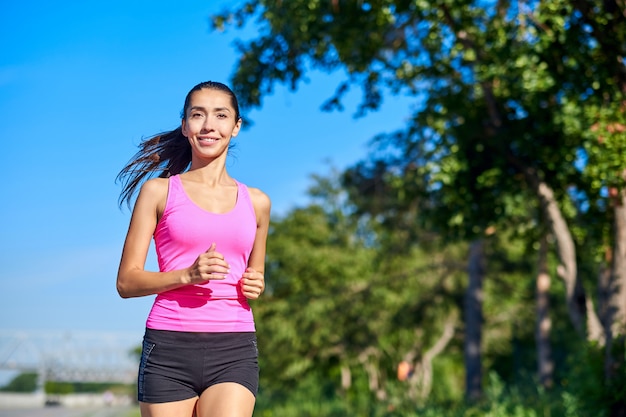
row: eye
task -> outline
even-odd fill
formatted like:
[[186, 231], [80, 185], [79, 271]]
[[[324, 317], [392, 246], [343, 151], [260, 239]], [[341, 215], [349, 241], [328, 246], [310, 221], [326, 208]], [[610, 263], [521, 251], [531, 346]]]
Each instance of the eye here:
[[203, 117], [203, 114], [198, 112], [197, 112], [190, 114], [190, 117], [195, 119]]
[[215, 116], [217, 116], [217, 118], [222, 119], [229, 117], [228, 116], [227, 114], [223, 113], [219, 113]]

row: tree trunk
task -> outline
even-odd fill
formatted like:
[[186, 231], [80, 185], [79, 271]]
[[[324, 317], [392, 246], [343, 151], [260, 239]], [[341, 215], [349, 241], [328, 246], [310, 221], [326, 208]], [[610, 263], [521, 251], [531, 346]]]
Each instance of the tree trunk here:
[[560, 263], [557, 270], [560, 277], [564, 280], [566, 289], [566, 299], [569, 316], [575, 328], [579, 333], [584, 334], [585, 326], [585, 299], [583, 291], [577, 276], [577, 266], [575, 245], [569, 229], [556, 202], [552, 189], [545, 182], [540, 181], [537, 186], [537, 192], [543, 207], [546, 218], [557, 242], [557, 250]]
[[611, 279], [609, 291], [609, 312], [611, 320], [607, 323], [610, 327], [612, 336], [626, 335], [626, 189], [620, 193], [620, 198], [616, 200], [614, 211], [614, 227], [615, 235], [613, 249]]
[[576, 250], [572, 236], [568, 226], [554, 196], [554, 192], [545, 182], [540, 180], [536, 173], [530, 169], [526, 169], [525, 174], [528, 181], [533, 187], [539, 199], [549, 227], [557, 242], [557, 253], [560, 263], [557, 269], [557, 273], [564, 280], [566, 291], [566, 301], [570, 319], [574, 327], [581, 336], [586, 336], [589, 341], [597, 341], [600, 345], [604, 345], [604, 334], [602, 325], [592, 305], [591, 300], [586, 297], [584, 289], [578, 277], [577, 271]]
[[[606, 340], [605, 353], [605, 377], [607, 386], [616, 386], [623, 377], [623, 373], [626, 368], [625, 360], [626, 356], [626, 190], [622, 190], [614, 201], [614, 228], [615, 234], [612, 257], [612, 266], [608, 288], [608, 306], [606, 310], [605, 329]], [[611, 416], [626, 416], [626, 400], [621, 398], [611, 405]]]
[[[613, 250], [611, 274], [611, 280], [609, 284], [609, 301], [607, 310], [605, 326], [606, 341], [604, 367], [606, 383], [608, 387], [616, 387], [623, 382], [626, 371], [626, 188], [616, 195], [618, 196], [614, 199], [615, 229], [615, 241], [613, 245]], [[626, 416], [626, 399], [620, 397], [611, 406], [610, 416], [621, 417]], [[622, 175], [626, 176], [626, 169]]]
[[381, 401], [387, 399], [387, 392], [381, 387], [380, 378], [380, 365], [379, 363], [380, 353], [378, 349], [373, 347], [368, 347], [358, 355], [358, 360], [363, 366], [368, 376], [368, 383], [370, 392], [374, 393], [377, 399]]
[[442, 334], [432, 347], [423, 354], [420, 360], [415, 362], [415, 358], [418, 354], [414, 349], [405, 356], [405, 361], [409, 363], [414, 363], [413, 370], [409, 379], [410, 384], [409, 397], [418, 400], [424, 400], [428, 398], [432, 389], [433, 377], [432, 361], [443, 351], [452, 339], [454, 335], [454, 329], [457, 321], [454, 314], [446, 320]]
[[482, 286], [485, 270], [484, 247], [484, 240], [478, 239], [471, 243], [469, 254], [468, 269], [469, 284], [466, 291], [464, 303], [464, 313], [465, 329], [464, 350], [466, 373], [466, 398], [472, 401], [480, 399], [482, 394], [481, 343], [482, 323], [483, 319], [482, 312], [482, 307], [483, 295]]
[[540, 241], [540, 246], [538, 256], [538, 272], [536, 286], [536, 309], [537, 317], [535, 339], [536, 337], [538, 374], [540, 383], [544, 388], [548, 389], [553, 386], [553, 376], [554, 364], [551, 354], [550, 336], [551, 332], [551, 319], [549, 315], [549, 302], [550, 276], [548, 272], [547, 258], [548, 250], [547, 238], [544, 234]]
[[352, 376], [350, 368], [348, 365], [342, 365], [341, 368], [341, 385], [342, 389], [344, 392], [348, 390], [351, 387], [352, 383]]

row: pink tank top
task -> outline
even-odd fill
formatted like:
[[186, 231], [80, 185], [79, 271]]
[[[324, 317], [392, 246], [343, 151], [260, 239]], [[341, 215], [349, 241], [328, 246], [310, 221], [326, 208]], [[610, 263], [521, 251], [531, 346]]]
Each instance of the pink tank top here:
[[158, 294], [147, 319], [146, 326], [151, 329], [194, 332], [253, 332], [255, 328], [252, 311], [240, 287], [239, 282], [248, 264], [248, 260], [254, 243], [257, 226], [255, 213], [246, 186], [237, 182], [238, 190], [236, 205], [230, 212], [219, 214], [209, 212], [201, 208], [191, 201], [183, 188], [180, 178], [178, 175], [169, 178], [169, 190], [163, 215], [154, 231], [154, 238], [160, 271], [168, 271], [186, 268], [193, 264], [198, 255], [206, 251], [215, 242], [217, 251], [223, 254], [231, 269], [229, 275], [223, 280], [212, 280], [202, 284], [185, 286]]

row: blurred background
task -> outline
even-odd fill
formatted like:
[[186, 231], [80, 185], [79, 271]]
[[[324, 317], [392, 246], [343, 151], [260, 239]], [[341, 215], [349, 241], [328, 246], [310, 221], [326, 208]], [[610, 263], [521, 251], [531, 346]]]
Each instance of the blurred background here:
[[[268, 194], [273, 203], [264, 297], [254, 303], [262, 365], [257, 414], [276, 416], [543, 415], [626, 416], [626, 188], [626, 6], [620, 1], [441, 2], [411, 1], [266, 1], [114, 2], [3, 3], [0, 15], [0, 132], [5, 148], [0, 157], [5, 173], [1, 253], [3, 301], [0, 305], [0, 384], [5, 392], [0, 408], [25, 408], [31, 403], [14, 394], [36, 392], [38, 404], [69, 405], [69, 395], [88, 392], [97, 406], [121, 405], [133, 413], [133, 374], [151, 297], [121, 300], [114, 289], [117, 266], [131, 209], [117, 204], [121, 186], [114, 179], [143, 138], [177, 126], [185, 94], [193, 85], [206, 80], [226, 81], [238, 93], [246, 128], [238, 137], [227, 168], [233, 177]], [[146, 267], [157, 269], [153, 256]]]

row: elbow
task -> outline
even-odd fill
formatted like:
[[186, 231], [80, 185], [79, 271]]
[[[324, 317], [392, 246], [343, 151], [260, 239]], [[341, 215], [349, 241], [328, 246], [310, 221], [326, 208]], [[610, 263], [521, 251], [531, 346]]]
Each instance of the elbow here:
[[130, 298], [133, 296], [129, 289], [127, 285], [126, 285], [118, 278], [116, 286], [117, 291], [120, 297], [124, 299]]
[[124, 289], [124, 288], [119, 285], [117, 285], [117, 291], [119, 296], [124, 299], [130, 298], [130, 296]]

